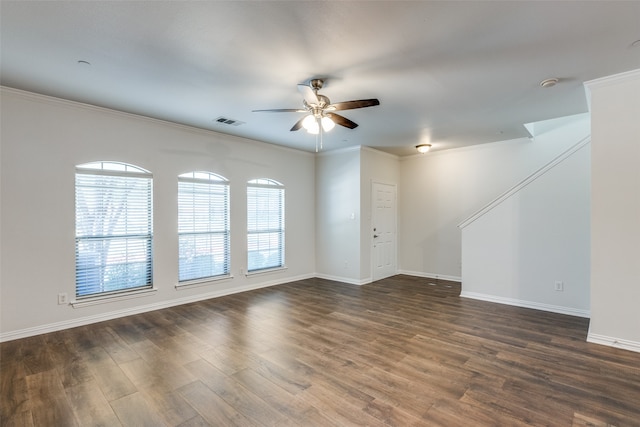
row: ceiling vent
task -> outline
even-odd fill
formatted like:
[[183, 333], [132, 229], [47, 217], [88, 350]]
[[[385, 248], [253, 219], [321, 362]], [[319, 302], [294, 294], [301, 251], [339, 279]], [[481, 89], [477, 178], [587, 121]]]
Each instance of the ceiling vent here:
[[246, 123], [238, 120], [232, 119], [226, 117], [220, 116], [214, 120], [215, 122], [227, 125], [238, 126], [244, 124]]

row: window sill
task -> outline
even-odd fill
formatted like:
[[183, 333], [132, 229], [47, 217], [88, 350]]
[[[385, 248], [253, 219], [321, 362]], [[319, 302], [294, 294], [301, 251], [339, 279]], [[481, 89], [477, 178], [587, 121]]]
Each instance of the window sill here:
[[103, 304], [147, 296], [154, 294], [159, 290], [154, 287], [150, 288], [133, 291], [122, 293], [99, 296], [83, 298], [83, 299], [71, 301], [70, 304], [73, 308], [79, 308], [96, 305]]
[[178, 290], [192, 288], [209, 285], [215, 282], [233, 279], [233, 275], [230, 274], [218, 276], [192, 280], [181, 282], [175, 285], [175, 289]]
[[248, 277], [265, 274], [274, 273], [278, 272], [285, 271], [289, 268], [285, 266], [282, 267], [278, 267], [274, 268], [264, 269], [248, 272], [245, 273], [245, 276]]

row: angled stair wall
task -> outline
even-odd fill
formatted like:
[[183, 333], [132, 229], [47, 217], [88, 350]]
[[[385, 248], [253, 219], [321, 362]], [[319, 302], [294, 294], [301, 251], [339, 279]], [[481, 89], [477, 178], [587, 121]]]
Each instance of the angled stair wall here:
[[462, 296], [502, 303], [585, 317], [589, 317], [590, 245], [590, 137], [586, 137], [459, 224], [462, 234]]

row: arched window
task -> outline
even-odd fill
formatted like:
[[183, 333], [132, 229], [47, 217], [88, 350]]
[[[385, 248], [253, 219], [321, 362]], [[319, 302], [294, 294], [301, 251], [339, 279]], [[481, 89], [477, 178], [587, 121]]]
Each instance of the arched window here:
[[76, 166], [75, 180], [76, 254], [76, 297], [80, 298], [152, 287], [152, 176], [150, 172], [136, 166], [117, 162], [104, 162], [100, 161]]
[[248, 230], [247, 241], [248, 260], [247, 271], [252, 272], [267, 269], [284, 267], [285, 257], [285, 235], [284, 206], [285, 187], [280, 183], [270, 179], [256, 179], [248, 181], [247, 189], [247, 226]]
[[208, 172], [189, 172], [178, 176], [178, 224], [179, 246], [179, 281], [183, 282], [217, 276], [230, 275], [230, 265], [229, 186], [228, 181], [222, 176]]

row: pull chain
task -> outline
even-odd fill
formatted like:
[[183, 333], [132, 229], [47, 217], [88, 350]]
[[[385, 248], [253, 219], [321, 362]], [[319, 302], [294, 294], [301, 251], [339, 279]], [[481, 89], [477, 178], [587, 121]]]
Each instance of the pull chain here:
[[323, 134], [324, 132], [322, 126], [321, 119], [317, 117], [318, 128], [318, 132], [316, 135], [316, 141], [315, 150], [316, 154], [319, 150], [318, 149], [318, 144], [319, 146], [321, 151], [323, 148]]

